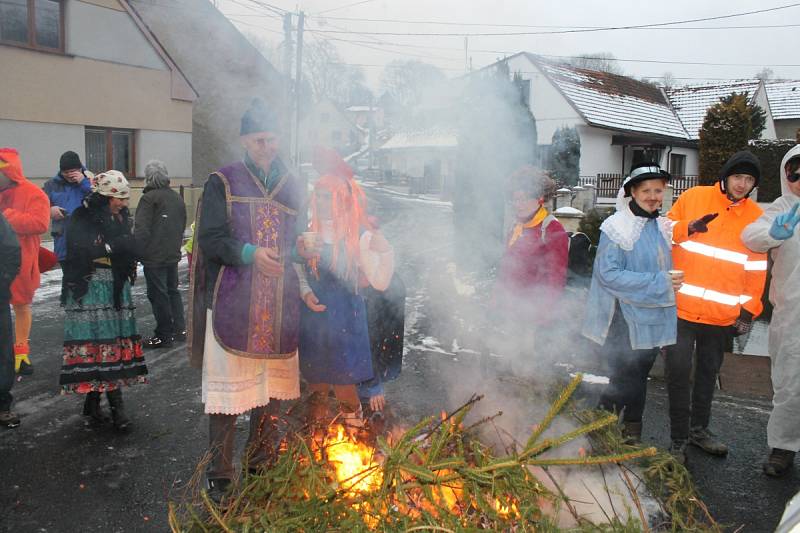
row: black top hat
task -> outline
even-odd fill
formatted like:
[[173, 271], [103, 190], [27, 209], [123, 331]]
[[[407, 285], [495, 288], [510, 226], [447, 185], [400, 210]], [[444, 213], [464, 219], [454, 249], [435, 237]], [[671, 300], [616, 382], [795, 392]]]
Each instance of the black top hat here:
[[666, 181], [671, 181], [671, 175], [667, 172], [660, 168], [658, 164], [651, 162], [644, 162], [634, 166], [631, 171], [628, 178], [623, 182], [623, 186], [626, 197], [631, 196], [631, 189], [634, 184], [650, 179], [662, 179]]

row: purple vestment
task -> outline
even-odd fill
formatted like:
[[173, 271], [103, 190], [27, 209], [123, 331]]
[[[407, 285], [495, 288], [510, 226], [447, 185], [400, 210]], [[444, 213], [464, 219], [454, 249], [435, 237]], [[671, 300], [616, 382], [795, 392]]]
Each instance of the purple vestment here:
[[[194, 365], [201, 364], [205, 330], [205, 309], [212, 308], [214, 335], [219, 344], [229, 353], [250, 358], [284, 358], [292, 356], [297, 349], [300, 296], [298, 282], [291, 260], [296, 234], [297, 214], [302, 202], [302, 190], [300, 181], [289, 174], [282, 176], [271, 192], [267, 192], [264, 184], [249, 171], [244, 163], [238, 162], [223, 168], [215, 173], [224, 184], [228, 221], [232, 236], [237, 240], [277, 251], [284, 263], [283, 276], [271, 277], [259, 273], [253, 265], [222, 265], [214, 287], [212, 303], [206, 302], [205, 259], [197, 245], [194, 252], [190, 308], [192, 312], [190, 339], [190, 355]], [[202, 202], [198, 207], [198, 222], [202, 216]]]

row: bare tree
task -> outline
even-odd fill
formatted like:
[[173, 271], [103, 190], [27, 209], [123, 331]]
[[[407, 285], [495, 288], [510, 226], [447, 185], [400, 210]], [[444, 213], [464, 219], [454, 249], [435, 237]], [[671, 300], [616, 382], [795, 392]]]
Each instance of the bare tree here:
[[675, 86], [677, 84], [677, 80], [672, 72], [666, 71], [662, 76], [660, 81], [662, 86], [668, 89]]
[[755, 78], [757, 78], [765, 82], [769, 81], [770, 79], [774, 78], [774, 71], [768, 67], [764, 67], [759, 71], [755, 74]]
[[353, 94], [361, 92], [365, 86], [365, 77], [363, 71], [360, 67], [345, 64], [334, 45], [327, 41], [320, 40], [315, 42], [310, 42], [304, 46], [303, 57], [304, 75], [310, 83], [315, 100], [327, 98], [339, 104], [349, 104]]
[[620, 75], [624, 74], [619, 62], [613, 54], [608, 52], [599, 52], [595, 53], [582, 54], [572, 58], [569, 62], [572, 66], [583, 69], [600, 71]]
[[428, 93], [432, 93], [446, 81], [446, 76], [438, 67], [416, 60], [395, 60], [386, 65], [381, 77], [381, 87], [400, 105], [407, 108], [412, 108], [420, 104]]

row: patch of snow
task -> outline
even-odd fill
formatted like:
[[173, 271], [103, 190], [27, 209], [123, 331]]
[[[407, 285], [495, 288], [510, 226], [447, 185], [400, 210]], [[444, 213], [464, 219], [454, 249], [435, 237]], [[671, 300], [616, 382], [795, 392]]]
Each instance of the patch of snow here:
[[584, 215], [583, 211], [579, 210], [579, 209], [568, 206], [564, 206], [555, 210], [554, 213], [556, 215]]
[[[605, 376], [600, 376], [588, 373], [584, 373], [582, 381], [583, 383], [594, 384], [601, 384], [605, 385], [609, 384], [609, 378]], [[570, 377], [574, 378], [578, 373], [570, 373]]]

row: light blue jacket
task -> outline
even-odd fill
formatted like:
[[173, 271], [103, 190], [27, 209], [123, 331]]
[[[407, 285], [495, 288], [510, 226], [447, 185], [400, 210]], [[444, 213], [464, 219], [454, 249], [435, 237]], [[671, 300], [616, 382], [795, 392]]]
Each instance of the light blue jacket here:
[[602, 346], [605, 342], [615, 309], [615, 301], [619, 302], [623, 315], [628, 325], [632, 349], [646, 349], [670, 345], [676, 343], [677, 318], [674, 292], [668, 270], [672, 268], [671, 247], [661, 234], [656, 220], [652, 219], [646, 223], [632, 249], [628, 252], [612, 241], [606, 234], [602, 232], [595, 260], [582, 334]]

